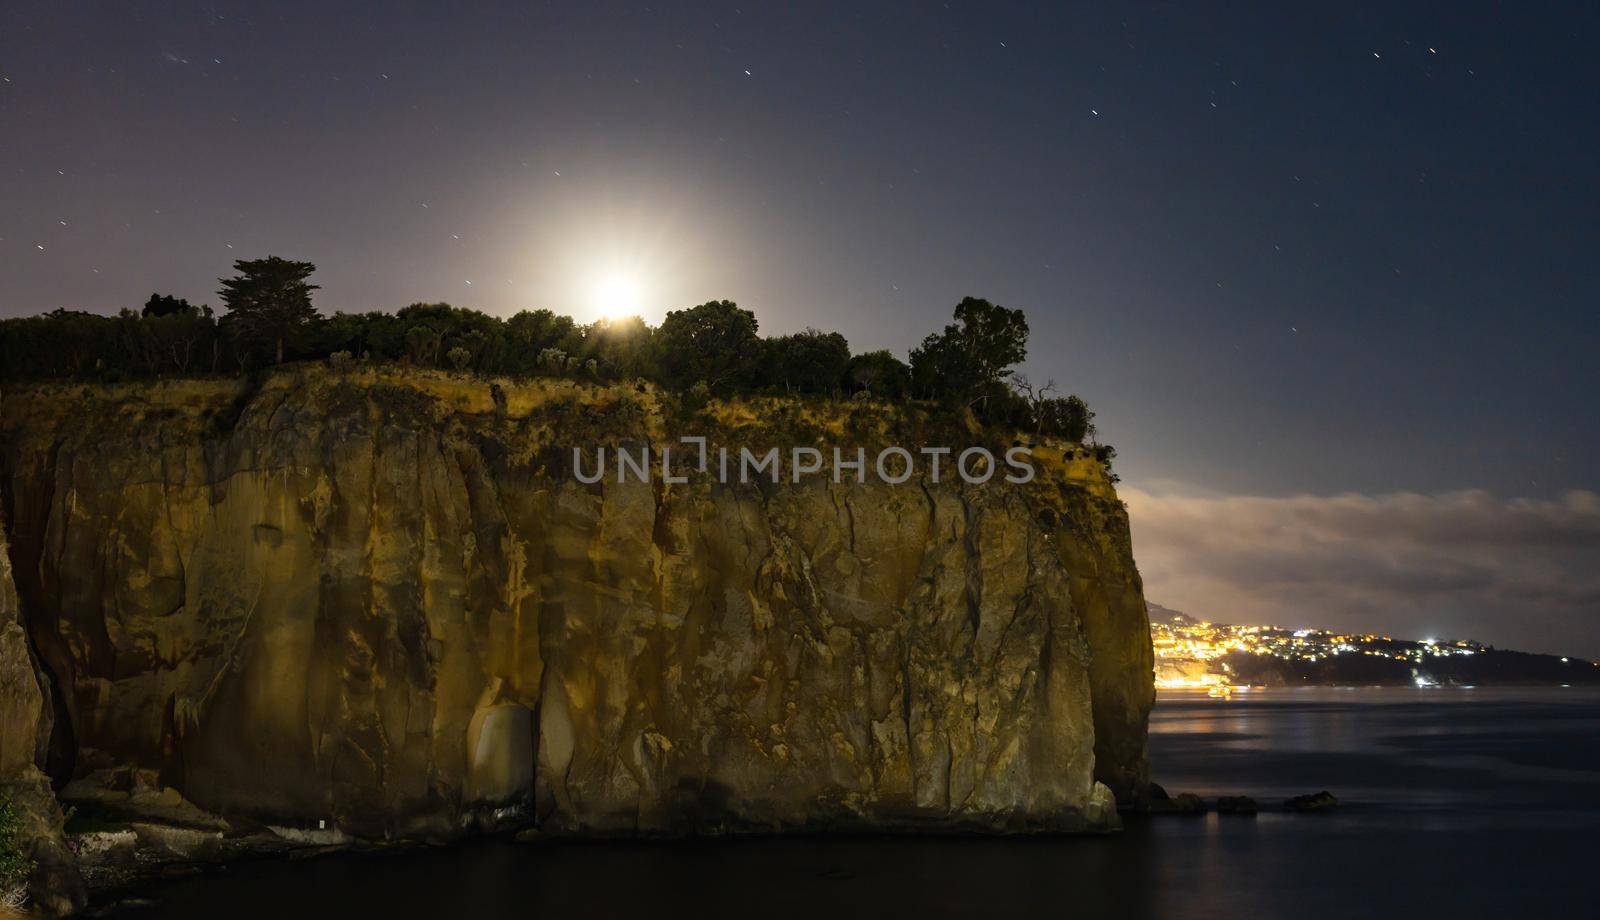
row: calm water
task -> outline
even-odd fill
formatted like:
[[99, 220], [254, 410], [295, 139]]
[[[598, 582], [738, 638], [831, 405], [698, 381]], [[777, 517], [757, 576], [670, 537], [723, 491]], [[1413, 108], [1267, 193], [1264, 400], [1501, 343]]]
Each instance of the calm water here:
[[260, 863], [158, 889], [159, 905], [137, 917], [461, 917], [514, 918], [591, 916], [784, 917], [1028, 915], [1055, 917], [1355, 917], [1594, 915], [1591, 876], [1600, 848], [1600, 694], [1590, 690], [1298, 689], [1254, 693], [1231, 701], [1165, 695], [1155, 710], [1150, 741], [1155, 777], [1174, 793], [1251, 794], [1264, 803], [1327, 787], [1345, 804], [1333, 814], [1149, 819], [1109, 838], [748, 840], [677, 844], [568, 844], [531, 847], [496, 843], [381, 857], [336, 857], [301, 863]]

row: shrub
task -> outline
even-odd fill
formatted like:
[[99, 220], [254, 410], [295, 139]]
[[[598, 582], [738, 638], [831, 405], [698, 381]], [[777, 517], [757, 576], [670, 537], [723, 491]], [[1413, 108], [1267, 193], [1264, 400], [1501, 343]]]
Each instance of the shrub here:
[[22, 826], [21, 817], [10, 798], [0, 799], [0, 898], [6, 907], [17, 909], [25, 898], [27, 880], [34, 867], [33, 861], [24, 850], [24, 844], [21, 838]]

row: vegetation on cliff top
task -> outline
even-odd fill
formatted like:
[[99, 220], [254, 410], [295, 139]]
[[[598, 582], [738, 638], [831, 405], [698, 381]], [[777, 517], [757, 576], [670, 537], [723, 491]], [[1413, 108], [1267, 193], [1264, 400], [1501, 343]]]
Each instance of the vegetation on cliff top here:
[[[853, 354], [843, 334], [812, 329], [785, 336], [761, 337], [755, 313], [723, 299], [668, 313], [657, 328], [636, 317], [583, 324], [548, 310], [522, 311], [506, 319], [443, 303], [417, 303], [396, 312], [319, 314], [311, 303], [313, 264], [271, 257], [234, 263], [235, 275], [220, 281], [224, 314], [169, 296], [153, 295], [140, 311], [125, 309], [115, 316], [63, 310], [0, 322], [0, 380], [78, 378], [111, 382], [140, 378], [245, 374], [285, 360], [325, 360], [339, 368], [361, 363], [389, 363], [513, 377], [554, 376], [601, 381], [644, 379], [694, 398], [759, 392], [839, 397], [863, 394], [890, 400], [930, 400], [971, 410], [981, 423], [1084, 442], [1094, 438], [1093, 413], [1080, 397], [1058, 394], [1053, 382], [1037, 387], [1013, 369], [1026, 355], [1029, 328], [1023, 313], [968, 296], [956, 306], [952, 323], [929, 335], [903, 361], [884, 350]], [[1104, 462], [1113, 454], [1108, 446], [1097, 447]]]

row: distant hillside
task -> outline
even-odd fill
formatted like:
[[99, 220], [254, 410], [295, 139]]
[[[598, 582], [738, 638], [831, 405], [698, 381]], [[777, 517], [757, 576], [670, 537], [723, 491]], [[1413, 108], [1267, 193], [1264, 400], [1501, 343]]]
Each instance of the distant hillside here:
[[1156, 663], [1157, 686], [1165, 689], [1303, 685], [1344, 686], [1389, 685], [1535, 685], [1600, 683], [1600, 664], [1585, 659], [1502, 650], [1469, 640], [1408, 640], [1373, 634], [1350, 634], [1321, 629], [1286, 629], [1278, 626], [1212, 623], [1154, 603], [1148, 605]]
[[1160, 624], [1168, 626], [1189, 625], [1199, 622], [1185, 613], [1153, 603], [1147, 602], [1148, 615], [1152, 625]]

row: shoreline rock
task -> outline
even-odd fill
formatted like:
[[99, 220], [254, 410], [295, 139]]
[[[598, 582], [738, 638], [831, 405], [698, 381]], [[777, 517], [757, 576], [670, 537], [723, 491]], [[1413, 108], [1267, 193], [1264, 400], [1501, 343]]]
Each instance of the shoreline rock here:
[[1297, 796], [1285, 800], [1283, 804], [1286, 810], [1301, 813], [1323, 812], [1337, 807], [1339, 803], [1336, 797], [1326, 790]]

